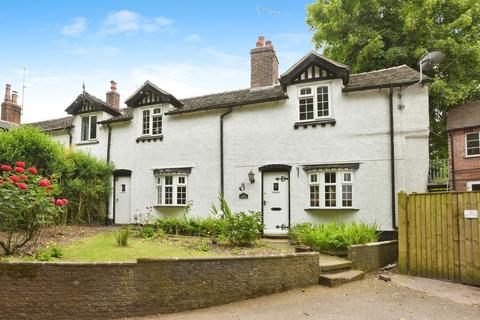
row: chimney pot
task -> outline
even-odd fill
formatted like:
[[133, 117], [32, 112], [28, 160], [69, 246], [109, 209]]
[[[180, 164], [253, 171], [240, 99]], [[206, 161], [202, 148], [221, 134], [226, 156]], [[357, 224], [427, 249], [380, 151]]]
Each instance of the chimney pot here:
[[259, 36], [258, 39], [257, 43], [256, 41], [256, 45], [257, 49], [259, 47], [263, 47], [264, 45], [264, 36]]
[[268, 40], [265, 42], [265, 46], [267, 47], [271, 47], [272, 45], [272, 41]]
[[110, 87], [112, 91], [116, 91], [117, 89], [117, 83], [113, 80], [110, 81], [111, 86], [112, 87]]
[[11, 101], [11, 86], [10, 84], [6, 84], [5, 94], [4, 101]]
[[12, 94], [12, 103], [16, 105], [17, 105], [17, 101], [18, 95], [17, 91], [13, 91]]

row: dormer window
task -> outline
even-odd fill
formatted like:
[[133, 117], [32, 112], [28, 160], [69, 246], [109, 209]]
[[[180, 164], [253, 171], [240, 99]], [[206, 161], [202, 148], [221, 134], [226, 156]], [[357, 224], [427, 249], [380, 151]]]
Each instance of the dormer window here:
[[95, 115], [89, 115], [87, 116], [82, 116], [81, 121], [81, 141], [87, 141], [96, 140], [97, 136], [97, 116]]
[[302, 121], [329, 118], [331, 117], [329, 94], [329, 86], [325, 85], [320, 86], [302, 87], [299, 90], [299, 120]]
[[144, 109], [142, 112], [142, 135], [151, 135], [153, 136], [162, 134], [162, 119], [163, 113], [161, 107], [153, 107], [155, 108]]

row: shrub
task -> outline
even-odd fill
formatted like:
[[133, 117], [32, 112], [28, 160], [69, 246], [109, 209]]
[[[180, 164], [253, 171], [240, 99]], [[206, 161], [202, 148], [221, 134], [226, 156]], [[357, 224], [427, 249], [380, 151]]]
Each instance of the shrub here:
[[57, 193], [58, 188], [56, 183], [50, 181], [37, 174], [37, 169], [33, 167], [27, 168], [24, 162], [19, 161], [13, 166], [5, 164], [0, 165], [0, 231], [4, 232], [3, 236], [0, 240], [0, 244], [6, 255], [14, 254], [29, 242], [35, 240], [42, 227], [53, 224], [55, 220], [64, 209], [62, 207], [68, 204], [68, 200], [54, 197]]
[[241, 212], [234, 214], [225, 215], [224, 219], [224, 223], [220, 234], [221, 238], [229, 242], [230, 244], [240, 246], [250, 246], [258, 239], [263, 227], [261, 223], [261, 213], [250, 211], [249, 213]]
[[137, 235], [141, 238], [146, 239], [150, 239], [154, 237], [156, 233], [153, 226], [151, 225], [144, 225], [146, 226], [142, 226], [139, 230], [139, 234]]
[[379, 233], [377, 231], [377, 225], [373, 224], [357, 223], [341, 223], [336, 222], [326, 224], [312, 225], [307, 223], [296, 225], [289, 230], [289, 235], [294, 243], [307, 245], [318, 251], [345, 250], [349, 245], [358, 244], [363, 244], [369, 242], [374, 242], [378, 240]]
[[24, 126], [4, 132], [0, 130], [0, 163], [12, 163], [18, 159], [22, 159], [38, 169], [39, 173], [56, 179], [59, 186], [58, 190], [59, 196], [68, 198], [72, 204], [59, 216], [58, 222], [65, 223], [104, 223], [107, 211], [106, 202], [110, 193], [110, 181], [113, 168], [108, 164], [82, 152], [69, 149], [54, 141], [47, 135], [35, 128]]
[[46, 242], [45, 246], [37, 248], [37, 249], [35, 253], [35, 259], [42, 261], [51, 261], [53, 257], [54, 258], [59, 258], [63, 257], [63, 249], [57, 244], [53, 242]]
[[130, 226], [126, 226], [119, 230], [115, 233], [115, 239], [118, 246], [122, 246], [124, 247], [128, 245], [128, 241], [130, 236], [131, 227]]

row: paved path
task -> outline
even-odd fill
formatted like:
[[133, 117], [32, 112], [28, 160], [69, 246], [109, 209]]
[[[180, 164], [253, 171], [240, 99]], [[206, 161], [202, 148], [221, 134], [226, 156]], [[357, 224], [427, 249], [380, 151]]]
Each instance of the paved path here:
[[245, 320], [320, 319], [324, 320], [335, 319], [359, 319], [380, 320], [391, 319], [452, 320], [456, 319], [469, 320], [480, 320], [480, 301], [475, 305], [468, 305], [454, 302], [450, 299], [446, 299], [431, 295], [389, 282], [384, 282], [371, 275], [365, 280], [344, 285], [337, 288], [329, 288], [321, 286], [316, 286], [305, 289], [296, 290], [211, 308], [154, 317], [136, 318], [138, 320]]

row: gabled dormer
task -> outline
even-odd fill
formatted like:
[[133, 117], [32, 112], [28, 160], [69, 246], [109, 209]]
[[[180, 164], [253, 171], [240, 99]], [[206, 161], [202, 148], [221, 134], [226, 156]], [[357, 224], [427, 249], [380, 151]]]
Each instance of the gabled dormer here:
[[313, 51], [311, 51], [294, 65], [281, 75], [280, 82], [285, 89], [287, 85], [334, 79], [342, 79], [344, 85], [348, 83], [349, 77], [349, 67], [345, 65], [325, 57]]
[[171, 106], [178, 108], [184, 105], [173, 96], [147, 80], [144, 84], [131, 95], [125, 102], [129, 108], [133, 109], [134, 119], [139, 136], [135, 141], [139, 142], [163, 140], [163, 133], [164, 129], [163, 122], [163, 115], [170, 110]]
[[121, 114], [120, 110], [117, 108], [109, 105], [105, 102], [86, 92], [81, 93], [73, 103], [65, 110], [68, 114], [76, 116], [76, 115], [95, 112], [106, 112], [112, 116], [116, 116]]

